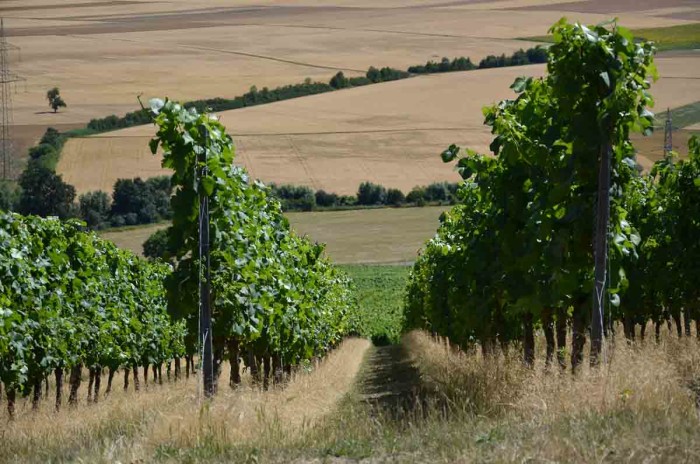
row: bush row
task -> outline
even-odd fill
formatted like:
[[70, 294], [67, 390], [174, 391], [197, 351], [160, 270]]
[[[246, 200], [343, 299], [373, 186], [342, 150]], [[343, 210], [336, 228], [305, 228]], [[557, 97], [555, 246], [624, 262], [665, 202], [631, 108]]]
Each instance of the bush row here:
[[[489, 55], [476, 66], [469, 58], [461, 57], [450, 60], [445, 57], [439, 62], [429, 61], [424, 65], [411, 66], [405, 71], [389, 67], [378, 68], [371, 66], [364, 76], [346, 77], [341, 70], [333, 76], [328, 83], [314, 82], [308, 77], [303, 83], [282, 86], [272, 89], [264, 87], [260, 90], [253, 85], [248, 92], [232, 99], [220, 98], [204, 99], [185, 103], [185, 108], [196, 108], [198, 112], [207, 111], [218, 112], [269, 103], [332, 91], [345, 88], [355, 87], [407, 78], [414, 74], [438, 73], [508, 66], [515, 66], [536, 63], [546, 63], [547, 51], [545, 47], [538, 46], [525, 50], [521, 49], [508, 56], [504, 54], [500, 56]], [[142, 109], [128, 114], [121, 118], [114, 115], [89, 121], [87, 129], [97, 132], [101, 132], [146, 124], [151, 121], [148, 110]]]
[[451, 60], [444, 56], [440, 62], [433, 61], [429, 61], [424, 65], [412, 66], [408, 68], [408, 72], [414, 74], [422, 74], [439, 73], [501, 67], [516, 66], [541, 63], [546, 63], [548, 54], [547, 49], [541, 46], [537, 46], [526, 50], [521, 49], [515, 52], [510, 57], [503, 54], [499, 56], [490, 55], [480, 61], [478, 66], [473, 63], [470, 58], [461, 57]]
[[355, 195], [340, 195], [320, 189], [316, 191], [307, 186], [285, 185], [270, 184], [272, 193], [281, 203], [284, 211], [309, 211], [321, 209], [346, 209], [379, 206], [403, 206], [408, 205], [423, 206], [427, 204], [455, 204], [458, 187], [458, 183], [436, 182], [426, 186], [415, 186], [407, 195], [397, 188], [387, 188], [381, 185], [368, 182], [362, 182]]
[[[409, 73], [388, 67], [380, 68], [370, 67], [364, 76], [347, 78], [339, 71], [328, 83], [314, 82], [308, 77], [303, 83], [282, 86], [272, 89], [264, 86], [260, 91], [256, 86], [252, 86], [248, 92], [232, 99], [220, 98], [204, 99], [185, 103], [185, 108], [195, 108], [198, 112], [211, 111], [215, 112], [235, 109], [269, 103], [333, 91], [341, 88], [354, 87], [409, 77]], [[121, 118], [113, 115], [103, 118], [90, 120], [86, 128], [96, 132], [102, 132], [150, 123], [151, 119], [149, 111], [142, 109], [128, 114]]]

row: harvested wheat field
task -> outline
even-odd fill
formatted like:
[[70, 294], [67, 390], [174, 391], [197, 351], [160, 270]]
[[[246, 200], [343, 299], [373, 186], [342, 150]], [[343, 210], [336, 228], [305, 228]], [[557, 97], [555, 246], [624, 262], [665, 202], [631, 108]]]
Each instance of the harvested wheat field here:
[[[111, 114], [123, 114], [138, 108], [137, 95], [149, 97], [166, 95], [181, 100], [215, 97], [234, 97], [254, 85], [260, 88], [300, 82], [307, 77], [325, 82], [340, 69], [350, 76], [357, 75], [372, 65], [401, 68], [446, 56], [470, 56], [475, 62], [489, 54], [508, 53], [533, 43], [517, 39], [545, 34], [548, 27], [563, 15], [591, 24], [617, 16], [627, 27], [642, 28], [688, 24], [697, 19], [698, 6], [690, 1], [674, 0], [659, 8], [658, 2], [584, 1], [507, 0], [486, 2], [482, 0], [442, 1], [395, 0], [379, 2], [360, 0], [315, 1], [249, 0], [232, 3], [214, 0], [153, 2], [145, 0], [114, 1], [94, 0], [15, 0], [2, 2], [0, 9], [9, 41], [21, 49], [10, 53], [12, 71], [26, 77], [26, 83], [19, 84], [14, 99], [14, 122], [35, 125], [41, 129], [52, 125], [80, 123]], [[44, 96], [53, 85], [59, 87], [69, 107], [56, 114], [49, 113]]]
[[[542, 64], [425, 76], [225, 112], [219, 115], [237, 144], [238, 160], [256, 177], [268, 182], [299, 184], [344, 194], [354, 194], [362, 181], [370, 181], [407, 191], [415, 186], [443, 180], [456, 181], [459, 176], [440, 161], [439, 153], [452, 143], [487, 153], [492, 136], [488, 127], [484, 126], [481, 108], [513, 95], [508, 86], [520, 75], [538, 76], [545, 72]], [[150, 154], [148, 142], [154, 131], [151, 126], [140, 126], [92, 137], [69, 140], [57, 170], [80, 192], [99, 190], [110, 191], [117, 178], [144, 177], [168, 173], [160, 168], [160, 159]], [[660, 78], [652, 89], [658, 109], [673, 108], [697, 101], [700, 91], [700, 55], [675, 55], [657, 58]], [[645, 168], [659, 157], [653, 139], [642, 146], [640, 161]]]

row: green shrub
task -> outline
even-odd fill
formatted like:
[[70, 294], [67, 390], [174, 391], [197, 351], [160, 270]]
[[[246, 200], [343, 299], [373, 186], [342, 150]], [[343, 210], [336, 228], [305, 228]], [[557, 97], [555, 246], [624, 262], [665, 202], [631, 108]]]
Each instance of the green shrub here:
[[369, 182], [364, 182], [358, 187], [357, 200], [357, 204], [362, 205], [377, 205], [386, 204], [387, 198], [387, 191], [383, 186]]
[[15, 182], [7, 181], [0, 181], [0, 210], [7, 211], [14, 211], [17, 207], [19, 201], [19, 197], [20, 193], [18, 186]]
[[63, 219], [71, 217], [75, 214], [73, 203], [76, 194], [74, 187], [64, 182], [61, 177], [52, 170], [34, 163], [29, 163], [28, 167], [22, 174], [18, 182], [22, 189], [19, 200], [18, 211], [25, 215], [36, 215], [44, 217], [51, 216], [57, 216]]
[[278, 198], [282, 206], [283, 211], [312, 211], [316, 206], [316, 197], [312, 189], [306, 186], [284, 185], [277, 186], [276, 184], [269, 184], [273, 195]]
[[397, 206], [404, 204], [406, 200], [405, 196], [401, 190], [393, 188], [387, 189], [387, 194], [386, 203], [390, 205]]
[[425, 187], [419, 186], [415, 186], [409, 193], [406, 197], [406, 202], [409, 203], [415, 204], [418, 206], [423, 206], [425, 203], [425, 198], [426, 194]]
[[325, 192], [324, 190], [318, 190], [315, 194], [315, 200], [317, 205], [321, 207], [333, 207], [338, 204], [339, 198], [337, 194]]
[[103, 228], [108, 224], [110, 209], [110, 199], [107, 193], [100, 191], [95, 191], [84, 194], [79, 197], [79, 204], [80, 216], [87, 224], [91, 229], [99, 229]]
[[129, 225], [153, 223], [161, 219], [171, 218], [170, 198], [172, 191], [169, 177], [161, 176], [144, 181], [140, 178], [128, 179], [117, 179], [112, 195], [112, 200], [111, 216], [124, 216], [125, 223]]
[[335, 89], [340, 89], [345, 88], [350, 86], [349, 82], [342, 71], [340, 71], [330, 79], [329, 85]]
[[167, 229], [161, 229], [152, 234], [143, 244], [143, 255], [148, 258], [153, 259], [165, 259], [167, 255], [168, 245], [168, 234]]

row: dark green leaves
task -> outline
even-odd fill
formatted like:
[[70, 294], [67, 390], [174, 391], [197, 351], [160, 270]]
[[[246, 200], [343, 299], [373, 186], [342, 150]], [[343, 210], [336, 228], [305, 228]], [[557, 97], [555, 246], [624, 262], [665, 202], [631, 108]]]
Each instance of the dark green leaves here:
[[166, 100], [156, 112], [157, 137], [150, 143], [163, 147], [163, 165], [174, 168], [173, 183], [178, 186], [172, 204], [174, 213], [173, 224], [168, 230], [169, 256], [176, 256], [176, 269], [167, 281], [170, 314], [188, 321], [192, 333], [196, 333], [198, 265], [198, 205], [200, 193], [209, 196], [211, 241], [212, 291], [216, 297], [214, 307], [214, 345], [225, 346], [228, 341], [235, 340], [241, 348], [282, 355], [286, 363], [294, 363], [303, 358], [323, 353], [338, 342], [352, 327], [351, 321], [353, 305], [347, 281], [323, 256], [323, 248], [295, 235], [282, 215], [279, 203], [269, 196], [263, 184], [252, 181], [243, 169], [233, 164], [234, 152], [233, 141], [216, 119]]
[[454, 144], [453, 143], [450, 147], [441, 153], [441, 157], [443, 161], [443, 162], [447, 163], [453, 161], [457, 156], [459, 152], [459, 147]]

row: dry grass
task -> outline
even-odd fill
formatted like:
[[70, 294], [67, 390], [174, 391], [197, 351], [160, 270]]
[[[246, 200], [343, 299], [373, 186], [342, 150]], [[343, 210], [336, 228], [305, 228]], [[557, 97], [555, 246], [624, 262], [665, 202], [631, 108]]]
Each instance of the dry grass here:
[[150, 386], [147, 392], [125, 393], [119, 389], [96, 405], [84, 405], [55, 414], [47, 401], [38, 412], [32, 413], [27, 405], [20, 406], [17, 420], [9, 424], [3, 415], [0, 420], [0, 435], [3, 445], [0, 449], [0, 462], [82, 461], [87, 462], [149, 462], [156, 456], [165, 460], [178, 459], [178, 450], [206, 448], [210, 451], [244, 446], [248, 441], [268, 440], [272, 443], [281, 436], [290, 441], [333, 411], [342, 397], [349, 391], [370, 342], [362, 339], [348, 339], [313, 371], [295, 375], [286, 388], [264, 392], [247, 386], [235, 391], [229, 390], [225, 381], [229, 372], [224, 370], [220, 384], [220, 392], [211, 404], [202, 404], [196, 393], [196, 384], [193, 379], [162, 387]]
[[192, 382], [164, 388], [152, 388], [146, 394], [111, 397], [99, 405], [56, 414], [46, 411], [25, 415], [14, 424], [1, 428], [4, 447], [0, 449], [0, 460], [15, 461], [150, 462], [382, 462], [403, 463], [426, 462], [697, 462], [700, 457], [700, 421], [694, 392], [700, 378], [700, 345], [695, 338], [678, 339], [665, 333], [660, 344], [649, 341], [632, 347], [620, 341], [609, 354], [610, 363], [595, 371], [584, 367], [576, 377], [556, 371], [546, 372], [540, 364], [533, 370], [524, 368], [516, 352], [485, 361], [477, 352], [462, 353], [420, 331], [405, 335], [403, 345], [418, 368], [426, 390], [432, 393], [409, 414], [401, 416], [365, 404], [362, 394], [365, 371], [378, 367], [366, 362], [355, 390], [350, 388], [370, 343], [359, 340], [348, 341], [311, 375], [297, 377], [286, 390], [264, 393], [247, 389], [236, 392], [222, 391], [210, 407], [198, 408]]
[[610, 362], [599, 369], [584, 368], [575, 377], [568, 373], [548, 372], [540, 365], [533, 370], [524, 367], [517, 352], [485, 361], [480, 354], [456, 350], [424, 333], [415, 332], [406, 336], [404, 342], [421, 372], [425, 383], [440, 400], [439, 404], [447, 404], [448, 419], [434, 419], [432, 427], [451, 426], [457, 430], [465, 417], [471, 417], [477, 429], [486, 427], [487, 432], [478, 432], [477, 443], [491, 446], [465, 445], [451, 451], [468, 460], [490, 458], [506, 462], [526, 460], [565, 462], [617, 461], [634, 462], [696, 462], [700, 457], [700, 392], [697, 388], [700, 377], [700, 344], [696, 338], [677, 339], [666, 335], [660, 344], [649, 342], [631, 347], [621, 340], [607, 354]]
[[[313, 240], [327, 245], [326, 251], [333, 261], [340, 264], [361, 263], [401, 263], [413, 261], [419, 248], [435, 233], [441, 213], [448, 209], [447, 207], [422, 207], [420, 208], [388, 208], [341, 211], [290, 213], [286, 214], [292, 226], [298, 233], [307, 235]], [[141, 254], [143, 242], [153, 233], [167, 226], [167, 224], [156, 224], [147, 226], [126, 228], [102, 232], [101, 236], [116, 243], [120, 247]]]

